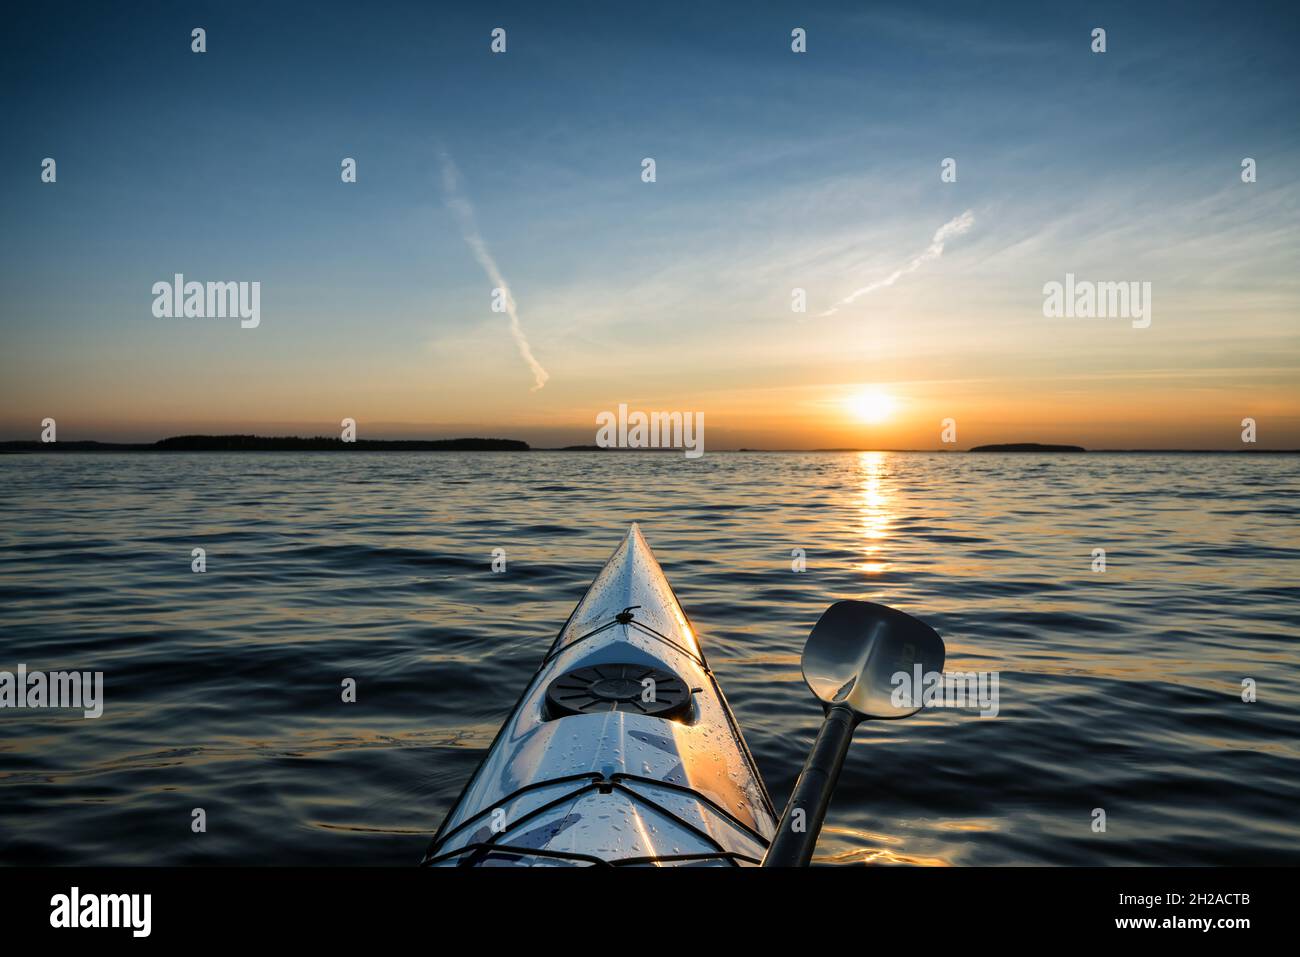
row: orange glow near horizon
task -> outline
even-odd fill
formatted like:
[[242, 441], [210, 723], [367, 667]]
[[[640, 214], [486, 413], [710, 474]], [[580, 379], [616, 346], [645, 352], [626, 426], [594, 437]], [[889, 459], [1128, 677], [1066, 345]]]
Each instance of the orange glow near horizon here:
[[[626, 401], [632, 409], [702, 412], [706, 423], [705, 449], [964, 449], [980, 444], [1030, 441], [1081, 445], [1091, 449], [1241, 448], [1242, 419], [1249, 415], [1259, 423], [1259, 448], [1300, 448], [1300, 394], [1294, 380], [1256, 373], [1248, 390], [1229, 377], [1092, 375], [1037, 371], [1031, 375], [954, 377], [939, 370], [922, 376], [923, 362], [895, 363], [892, 378], [862, 381], [847, 368], [822, 369], [818, 374], [789, 371], [759, 385], [738, 374], [703, 392], [687, 387], [678, 373], [634, 390], [623, 375], [586, 376], [571, 384], [559, 378], [539, 392], [467, 382], [458, 374], [430, 378], [426, 369], [407, 368], [405, 357], [385, 367], [385, 376], [348, 374], [327, 364], [305, 381], [295, 378], [295, 368], [251, 358], [247, 378], [225, 376], [220, 369], [189, 368], [184, 358], [142, 371], [137, 362], [110, 361], [53, 368], [3, 355], [0, 364], [0, 440], [39, 440], [44, 417], [57, 419], [59, 441], [149, 442], [184, 434], [337, 435], [344, 415], [357, 420], [360, 438], [424, 439], [475, 436], [521, 439], [538, 448], [594, 443], [596, 414]], [[951, 417], [957, 424], [957, 442], [944, 445], [942, 423]]]

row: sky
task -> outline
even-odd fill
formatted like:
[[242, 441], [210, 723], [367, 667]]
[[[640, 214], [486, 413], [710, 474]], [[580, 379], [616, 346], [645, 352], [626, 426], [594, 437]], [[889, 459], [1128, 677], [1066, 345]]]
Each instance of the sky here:
[[[363, 438], [502, 436], [543, 446], [594, 443], [598, 414], [618, 409], [704, 413], [707, 448], [943, 448], [942, 422], [954, 420], [957, 447], [1004, 441], [1074, 442], [1093, 448], [1241, 448], [1242, 419], [1255, 419], [1259, 448], [1300, 448], [1300, 15], [1292, 4], [634, 4], [217, 4], [54, 5], [16, 10], [0, 43], [0, 439], [35, 439], [50, 416], [61, 440], [144, 441], [182, 433], [336, 434], [349, 416]], [[179, 272], [188, 280], [260, 282], [260, 320], [156, 318], [152, 287]], [[1044, 285], [1077, 280], [1151, 283], [1150, 323], [1044, 316]], [[207, 53], [191, 53], [192, 28], [206, 29]], [[508, 288], [509, 311], [493, 312], [493, 288]], [[343, 158], [356, 159], [357, 182], [340, 181]], [[793, 28], [806, 30], [807, 53], [791, 52]], [[1093, 28], [1106, 29], [1106, 53], [1091, 52]], [[506, 53], [489, 49], [495, 27], [506, 29]], [[56, 159], [56, 182], [41, 182], [43, 158]], [[1244, 157], [1255, 159], [1257, 182], [1241, 182]], [[940, 178], [943, 159], [956, 160], [956, 181]], [[806, 312], [793, 311], [793, 289], [806, 291]], [[655, 182], [643, 182], [643, 159], [655, 159]]]

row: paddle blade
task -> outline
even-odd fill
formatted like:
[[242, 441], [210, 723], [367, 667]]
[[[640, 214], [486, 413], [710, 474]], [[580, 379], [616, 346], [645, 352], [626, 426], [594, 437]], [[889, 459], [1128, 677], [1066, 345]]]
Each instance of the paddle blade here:
[[[917, 664], [922, 674], [942, 671], [946, 649], [939, 635], [922, 621], [888, 606], [867, 602], [846, 600], [830, 605], [813, 628], [802, 652], [803, 677], [812, 691], [827, 706], [846, 702], [859, 718], [893, 719], [905, 717], [919, 710], [921, 688], [913, 683]], [[894, 695], [899, 686], [915, 695], [914, 701]], [[894, 677], [901, 673], [909, 677], [904, 687]]]

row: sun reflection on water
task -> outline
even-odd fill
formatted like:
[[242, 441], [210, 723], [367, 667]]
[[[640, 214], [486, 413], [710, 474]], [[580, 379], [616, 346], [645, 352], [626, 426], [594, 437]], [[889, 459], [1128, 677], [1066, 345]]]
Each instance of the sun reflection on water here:
[[884, 478], [887, 471], [886, 453], [875, 451], [859, 453], [860, 492], [858, 497], [863, 539], [863, 560], [858, 567], [869, 574], [884, 572], [891, 564], [883, 559], [883, 543], [887, 538], [894, 519], [891, 497], [885, 488]]

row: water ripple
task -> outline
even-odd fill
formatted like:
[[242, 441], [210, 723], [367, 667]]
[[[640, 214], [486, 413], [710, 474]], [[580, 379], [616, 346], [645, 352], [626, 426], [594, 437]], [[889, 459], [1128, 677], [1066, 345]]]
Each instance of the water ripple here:
[[[849, 864], [1167, 864], [1300, 863], [1294, 814], [1300, 777], [1300, 574], [1300, 462], [1295, 457], [1092, 455], [1074, 458], [897, 454], [649, 456], [533, 453], [493, 455], [37, 455], [0, 458], [1, 668], [104, 670], [106, 714], [91, 722], [67, 712], [0, 711], [0, 862], [73, 864], [412, 863], [452, 803], [555, 633], [630, 521], [639, 521], [689, 612], [778, 804], [787, 796], [819, 721], [799, 678], [798, 654], [808, 629], [828, 602], [852, 596], [891, 603], [930, 620], [948, 640], [950, 669], [1000, 672], [1000, 715], [940, 710], [860, 729], [817, 855], [822, 862]], [[193, 547], [207, 550], [207, 573], [190, 572]], [[356, 679], [357, 702], [341, 701], [342, 679]], [[194, 808], [207, 812], [207, 833], [190, 830]], [[1242, 702], [1242, 680], [1256, 681], [1258, 701]], [[1092, 571], [1095, 548], [1106, 549], [1106, 572]], [[1094, 809], [1106, 810], [1107, 831], [1093, 831]], [[507, 570], [491, 570], [502, 548]]]

